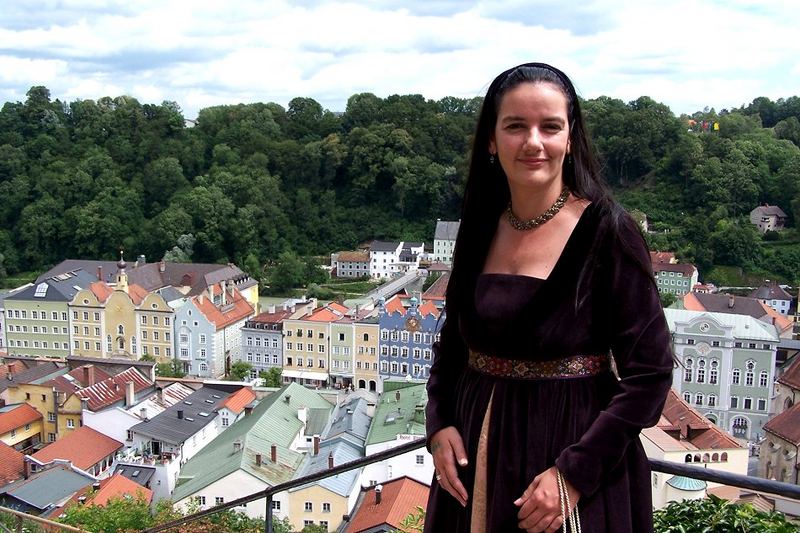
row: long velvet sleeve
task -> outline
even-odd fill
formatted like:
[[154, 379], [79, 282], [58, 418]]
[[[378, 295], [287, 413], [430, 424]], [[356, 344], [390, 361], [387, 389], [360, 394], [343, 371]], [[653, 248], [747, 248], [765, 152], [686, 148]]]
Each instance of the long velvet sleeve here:
[[426, 408], [426, 425], [427, 445], [430, 449], [430, 438], [442, 428], [453, 425], [455, 420], [455, 386], [458, 378], [465, 368], [467, 359], [467, 349], [459, 330], [457, 320], [447, 317], [440, 333], [440, 340], [432, 345], [433, 360], [427, 384], [428, 402]]
[[658, 421], [671, 384], [673, 365], [671, 338], [662, 309], [658, 292], [652, 277], [645, 269], [650, 263], [648, 252], [636, 224], [629, 218], [624, 218], [616, 231], [610, 230], [599, 254], [603, 258], [593, 285], [602, 298], [598, 314], [603, 316], [601, 322], [609, 341], [619, 377], [618, 389], [606, 407], [578, 442], [565, 449], [556, 460], [556, 465], [570, 483], [583, 495], [591, 495], [600, 487], [606, 475], [619, 464], [633, 440], [638, 438], [641, 429], [652, 426]]

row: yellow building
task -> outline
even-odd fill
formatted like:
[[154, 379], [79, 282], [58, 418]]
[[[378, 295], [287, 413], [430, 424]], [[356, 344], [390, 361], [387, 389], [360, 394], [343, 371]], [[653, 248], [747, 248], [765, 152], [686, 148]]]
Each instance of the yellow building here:
[[80, 399], [74, 394], [66, 393], [58, 390], [51, 385], [41, 384], [16, 384], [9, 387], [5, 392], [9, 404], [26, 403], [32, 407], [42, 416], [41, 425], [42, 438], [46, 442], [54, 442], [59, 438], [80, 427], [82, 423], [81, 419], [82, 411]]
[[331, 323], [341, 319], [345, 316], [348, 308], [336, 303], [332, 303], [315, 310], [309, 315], [299, 319], [288, 319], [284, 321], [283, 371], [282, 375], [285, 383], [296, 382], [304, 385], [317, 386], [325, 386], [329, 379], [329, 372]]
[[354, 388], [378, 391], [379, 376], [379, 359], [378, 355], [379, 343], [379, 326], [377, 317], [370, 317], [358, 321], [354, 324], [355, 346], [355, 367]]
[[86, 289], [79, 291], [70, 304], [72, 320], [72, 349], [74, 355], [96, 357], [125, 357], [137, 359], [145, 355], [150, 355], [163, 362], [171, 360], [173, 355], [172, 322], [175, 313], [157, 292], [149, 292], [135, 284], [129, 284], [124, 260], [119, 261], [115, 284], [111, 285], [101, 281], [93, 283]]
[[20, 452], [31, 453], [32, 447], [41, 442], [42, 432], [42, 415], [31, 406], [24, 403], [6, 405], [0, 408], [0, 441]]

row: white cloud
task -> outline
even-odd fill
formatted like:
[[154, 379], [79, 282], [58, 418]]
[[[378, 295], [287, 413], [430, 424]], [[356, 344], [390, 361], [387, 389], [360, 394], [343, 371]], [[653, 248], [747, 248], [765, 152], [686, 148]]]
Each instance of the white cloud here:
[[500, 0], [479, 2], [378, 0], [358, 2], [310, 1], [241, 1], [226, 5], [211, 1], [143, 0], [135, 4], [87, 0], [25, 2], [18, 0], [3, 3], [9, 15], [0, 25], [0, 98], [23, 100], [30, 85], [47, 85], [54, 97], [73, 99], [130, 94], [144, 102], [176, 101], [190, 118], [202, 107], [234, 102], [275, 101], [285, 106], [293, 96], [310, 96], [334, 110], [343, 110], [348, 97], [357, 92], [373, 92], [379, 95], [420, 93], [429, 98], [481, 95], [495, 74], [515, 64], [530, 61], [550, 61], [572, 76], [585, 98], [604, 94], [628, 101], [644, 94], [670, 105], [676, 113], [693, 111], [704, 106], [727, 107], [743, 104], [762, 94], [775, 98], [794, 94], [800, 86], [800, 44], [794, 36], [799, 16], [791, 1], [595, 0], [557, 7], [545, 0]]

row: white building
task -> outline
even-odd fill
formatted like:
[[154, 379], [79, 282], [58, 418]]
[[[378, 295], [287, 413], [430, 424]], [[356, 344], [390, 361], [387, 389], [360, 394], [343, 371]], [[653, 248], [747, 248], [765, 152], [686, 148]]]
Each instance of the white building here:
[[758, 299], [762, 303], [770, 307], [782, 315], [786, 316], [789, 314], [789, 310], [792, 300], [792, 296], [787, 292], [775, 281], [766, 280], [761, 286], [750, 293], [749, 297]]
[[351, 278], [358, 278], [370, 276], [370, 253], [365, 251], [342, 251], [331, 255], [331, 265], [335, 271], [336, 277]]
[[452, 257], [460, 224], [460, 221], [447, 221], [437, 220], [434, 238], [433, 255], [433, 261], [443, 263], [448, 265], [452, 265]]

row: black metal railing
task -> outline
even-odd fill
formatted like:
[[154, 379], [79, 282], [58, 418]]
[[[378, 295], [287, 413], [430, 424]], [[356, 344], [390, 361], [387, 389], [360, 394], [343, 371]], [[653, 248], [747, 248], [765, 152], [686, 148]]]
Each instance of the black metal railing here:
[[[425, 439], [419, 439], [379, 453], [353, 461], [313, 474], [295, 479], [217, 506], [147, 529], [142, 533], [154, 533], [169, 530], [214, 514], [241, 506], [260, 499], [265, 499], [265, 533], [272, 533], [272, 499], [274, 495], [293, 488], [300, 487], [345, 472], [407, 453], [424, 447]], [[651, 471], [682, 476], [794, 499], [800, 500], [800, 486], [792, 484], [737, 474], [712, 470], [697, 466], [654, 459], [650, 459]]]

